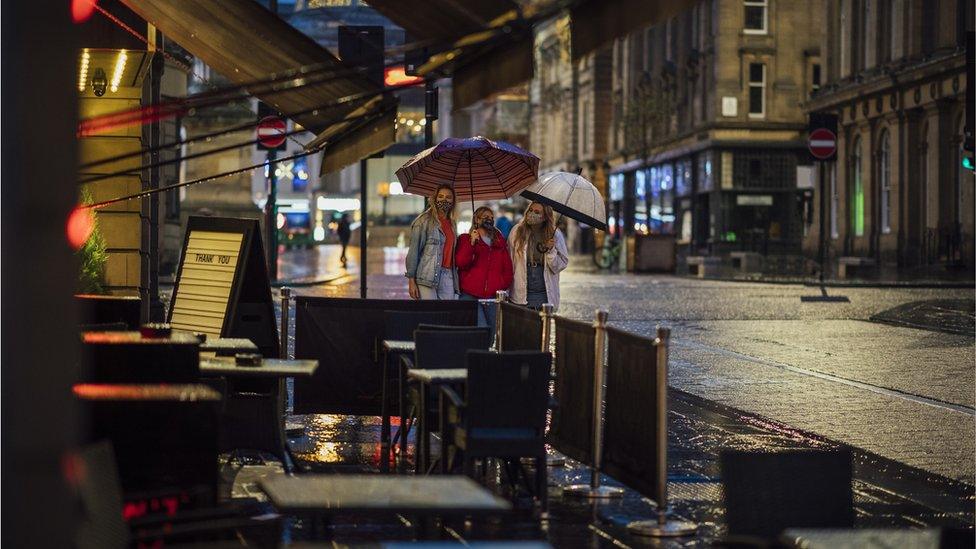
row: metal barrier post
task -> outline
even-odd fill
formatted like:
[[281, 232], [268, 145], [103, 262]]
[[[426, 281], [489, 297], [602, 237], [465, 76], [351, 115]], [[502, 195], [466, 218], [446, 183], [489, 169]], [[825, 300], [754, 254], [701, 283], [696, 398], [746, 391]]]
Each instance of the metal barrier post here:
[[[551, 330], [553, 311], [553, 304], [546, 303], [541, 306], [540, 313], [540, 319], [542, 323], [541, 351], [546, 352], [551, 352]], [[565, 459], [561, 456], [557, 455], [547, 454], [547, 465], [551, 467], [563, 467], [565, 464]], [[554, 364], [551, 364], [550, 371], [551, 380], [555, 378]]]
[[502, 328], [503, 324], [502, 303], [508, 300], [508, 292], [503, 290], [496, 291], [496, 307], [495, 330], [495, 351], [503, 351], [502, 342]]
[[628, 530], [637, 535], [655, 537], [675, 537], [692, 535], [697, 531], [697, 525], [690, 522], [669, 520], [667, 465], [668, 433], [669, 420], [667, 399], [668, 363], [670, 328], [658, 327], [655, 341], [657, 365], [656, 371], [657, 431], [656, 449], [657, 453], [657, 489], [656, 500], [658, 512], [656, 519], [631, 522], [628, 526]]
[[591, 477], [589, 485], [573, 485], [565, 488], [564, 494], [591, 499], [603, 499], [623, 496], [624, 492], [621, 488], [602, 486], [600, 482], [600, 471], [602, 459], [603, 410], [606, 345], [607, 340], [606, 331], [608, 312], [604, 310], [597, 310], [593, 325], [595, 332], [594, 375], [593, 402], [593, 465], [590, 469]]
[[281, 310], [280, 341], [280, 359], [288, 359], [288, 336], [289, 330], [291, 289], [287, 287], [282, 287], [280, 291], [281, 299]]
[[542, 331], [541, 350], [544, 352], [550, 352], [551, 348], [551, 320], [553, 313], [553, 307], [551, 303], [546, 303], [541, 306], [539, 314], [542, 322]]

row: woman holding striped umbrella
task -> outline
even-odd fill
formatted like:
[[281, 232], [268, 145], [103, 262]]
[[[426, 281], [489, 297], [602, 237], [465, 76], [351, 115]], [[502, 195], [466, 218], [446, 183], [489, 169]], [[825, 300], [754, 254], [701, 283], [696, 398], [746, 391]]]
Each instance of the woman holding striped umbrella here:
[[[444, 256], [448, 253], [447, 244], [439, 238], [448, 236], [456, 240], [456, 225], [451, 226], [451, 232], [441, 221], [443, 215], [453, 217], [457, 201], [470, 200], [474, 212], [474, 201], [502, 199], [513, 196], [538, 179], [539, 158], [517, 146], [479, 136], [470, 138], [449, 138], [413, 157], [395, 172], [404, 192], [429, 196], [437, 207], [428, 210], [415, 221], [406, 263], [410, 294], [413, 299], [426, 298], [454, 299], [447, 296], [446, 276], [432, 273], [432, 264], [436, 263], [443, 270], [450, 263], [453, 274], [451, 291], [457, 291], [456, 270], [453, 265], [453, 246], [450, 251], [451, 260]], [[444, 246], [440, 251], [428, 250], [430, 243], [436, 241]], [[450, 207], [442, 212], [440, 205], [449, 203]]]

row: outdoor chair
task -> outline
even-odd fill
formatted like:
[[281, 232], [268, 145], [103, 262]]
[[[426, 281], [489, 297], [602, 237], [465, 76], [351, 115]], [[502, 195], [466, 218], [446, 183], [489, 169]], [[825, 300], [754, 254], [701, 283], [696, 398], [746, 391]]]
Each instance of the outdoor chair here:
[[[437, 369], [464, 368], [467, 350], [488, 350], [492, 334], [488, 328], [468, 327], [464, 330], [452, 329], [444, 329], [438, 326], [414, 332], [415, 351], [413, 360], [406, 356], [401, 357], [403, 373], [412, 368], [425, 369]], [[403, 431], [405, 438], [414, 422], [409, 418], [416, 418], [421, 408], [421, 395], [419, 386], [411, 386], [408, 391], [409, 410], [406, 416], [409, 422]], [[437, 409], [427, 409], [427, 426], [437, 423]], [[426, 396], [428, 402], [437, 402], [438, 393], [432, 389]], [[427, 445], [428, 441], [417, 440], [417, 444]], [[419, 473], [419, 459], [417, 465]]]
[[[547, 470], [545, 444], [545, 434], [551, 354], [538, 351], [519, 351], [495, 353], [480, 351], [468, 351], [467, 356], [468, 376], [464, 399], [450, 387], [442, 387], [443, 404], [442, 429], [442, 468], [444, 472], [451, 472], [456, 462], [461, 461], [464, 474], [475, 478], [475, 464], [482, 459], [482, 467], [488, 458], [498, 458], [504, 461], [514, 500], [517, 495], [520, 477], [538, 500], [543, 511], [547, 506]], [[521, 461], [523, 457], [534, 460], [534, 481], [530, 481]]]
[[720, 459], [728, 537], [727, 544], [753, 541], [759, 545], [773, 543], [786, 528], [853, 528], [854, 522], [852, 479], [852, 455], [849, 449], [828, 451], [810, 450], [774, 452], [723, 451]]
[[406, 311], [388, 310], [383, 312], [384, 318], [384, 331], [382, 340], [397, 340], [408, 341], [413, 339], [413, 334], [420, 324], [450, 325], [452, 313], [448, 311]]
[[[179, 510], [164, 503], [157, 506], [165, 511], [139, 517], [131, 510], [127, 513], [123, 506], [123, 496], [112, 445], [106, 440], [82, 447], [67, 463], [65, 476], [76, 497], [81, 511], [74, 537], [76, 546], [81, 549], [111, 549], [129, 547], [131, 543], [140, 546], [159, 546], [187, 542], [225, 540], [237, 540], [240, 534], [260, 545], [275, 544], [280, 535], [280, 519], [270, 520], [264, 509], [251, 502], [231, 507]], [[171, 505], [177, 503], [179, 498], [160, 496], [157, 501], [171, 500]]]

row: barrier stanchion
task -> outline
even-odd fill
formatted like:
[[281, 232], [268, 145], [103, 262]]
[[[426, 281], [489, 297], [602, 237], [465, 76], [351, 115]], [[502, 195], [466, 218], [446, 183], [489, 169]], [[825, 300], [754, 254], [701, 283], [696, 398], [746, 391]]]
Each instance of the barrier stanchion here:
[[593, 418], [592, 429], [593, 451], [590, 484], [570, 485], [563, 490], [565, 495], [595, 499], [603, 499], [621, 497], [624, 492], [621, 488], [602, 486], [600, 480], [600, 472], [602, 457], [603, 411], [606, 345], [607, 340], [606, 331], [608, 312], [604, 310], [598, 310], [593, 325], [595, 333], [593, 404]]
[[282, 287], [280, 291], [281, 299], [281, 305], [280, 344], [280, 359], [288, 359], [288, 347], [290, 316], [290, 299], [292, 290], [287, 287]]
[[668, 429], [669, 424], [667, 399], [668, 383], [668, 355], [670, 328], [658, 327], [655, 341], [657, 365], [656, 371], [657, 413], [657, 438], [656, 445], [657, 457], [656, 464], [657, 496], [657, 519], [630, 522], [627, 529], [637, 535], [653, 537], [675, 537], [693, 535], [697, 530], [697, 524], [685, 521], [669, 520], [667, 465]]
[[[553, 312], [553, 304], [546, 303], [541, 306], [540, 313], [540, 320], [542, 323], [542, 331], [541, 350], [544, 352], [551, 352], [551, 336], [552, 332], [551, 327]], [[547, 465], [551, 467], [561, 467], [565, 466], [565, 458], [555, 455], [547, 454]], [[554, 366], [551, 364], [550, 375], [553, 379], [555, 375]]]
[[496, 291], [496, 306], [495, 329], [495, 338], [494, 347], [496, 351], [502, 351], [502, 334], [503, 318], [502, 303], [508, 301], [508, 292], [503, 290]]

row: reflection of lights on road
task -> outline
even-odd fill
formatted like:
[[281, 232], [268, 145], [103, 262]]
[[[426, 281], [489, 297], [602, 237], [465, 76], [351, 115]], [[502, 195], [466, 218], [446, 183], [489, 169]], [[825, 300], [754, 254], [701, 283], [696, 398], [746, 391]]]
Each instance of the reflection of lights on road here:
[[313, 239], [316, 241], [323, 241], [325, 238], [325, 228], [321, 226], [316, 226], [313, 231]]
[[284, 228], [286, 222], [286, 218], [284, 214], [278, 212], [277, 217], [277, 222], [276, 224], [278, 229], [280, 230]]
[[384, 265], [383, 267], [385, 275], [403, 275], [404, 263], [407, 252], [406, 248], [392, 247], [383, 247], [384, 257]]

